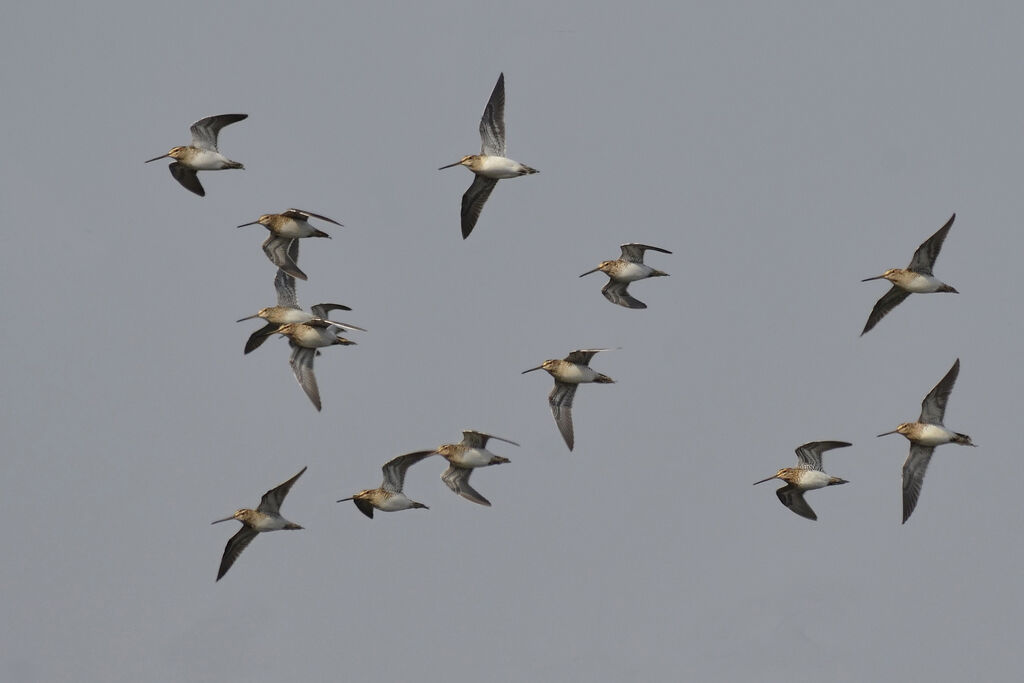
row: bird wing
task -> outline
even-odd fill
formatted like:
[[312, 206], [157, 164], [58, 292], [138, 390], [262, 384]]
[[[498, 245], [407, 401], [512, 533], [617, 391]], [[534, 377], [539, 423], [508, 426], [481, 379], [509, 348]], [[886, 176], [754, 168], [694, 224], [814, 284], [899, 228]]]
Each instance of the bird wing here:
[[492, 438], [507, 443], [518, 446], [520, 445], [513, 441], [500, 437], [472, 430], [464, 430], [461, 444], [470, 448], [485, 448], [488, 440]]
[[847, 442], [833, 441], [823, 441], [819, 442], [809, 442], [798, 447], [795, 451], [801, 468], [814, 470], [823, 471], [822, 458], [822, 453], [828, 450], [851, 446], [852, 444]]
[[285, 482], [266, 492], [263, 496], [257, 510], [259, 512], [278, 515], [280, 507], [291, 488], [300, 476], [306, 471], [307, 467], [303, 467], [297, 474]]
[[435, 454], [434, 450], [409, 453], [395, 457], [384, 464], [382, 468], [383, 476], [383, 482], [381, 488], [388, 492], [398, 493], [402, 492], [406, 472], [408, 468], [429, 456]]
[[506, 152], [504, 112], [505, 102], [504, 77], [501, 72], [481, 118], [479, 129], [481, 140], [481, 155], [505, 157]]
[[807, 503], [804, 497], [804, 492], [793, 485], [787, 484], [776, 491], [777, 496], [782, 503], [784, 505], [795, 513], [808, 519], [817, 520], [817, 515]]
[[949, 396], [953, 388], [959, 372], [959, 359], [956, 359], [952, 367], [943, 378], [929, 393], [922, 401], [922, 409], [918, 421], [924, 423], [942, 425], [946, 406]]
[[651, 250], [669, 254], [673, 252], [657, 247], [636, 243], [620, 244], [621, 255], [620, 260], [636, 263], [643, 263], [643, 258], [645, 250]]
[[601, 290], [606, 299], [615, 304], [632, 309], [646, 309], [647, 305], [633, 297], [628, 292], [628, 282], [619, 282], [609, 279], [608, 283]]
[[252, 333], [245, 344], [244, 354], [247, 354], [261, 346], [280, 326], [274, 323], [267, 323], [265, 326]]
[[610, 349], [602, 348], [604, 349], [583, 349], [575, 350], [569, 353], [564, 360], [573, 363], [581, 365], [587, 365], [594, 355], [599, 352]]
[[236, 534], [232, 536], [226, 544], [216, 579], [218, 581], [224, 576], [242, 552], [257, 535], [259, 532], [247, 526], [243, 525]]
[[190, 191], [200, 196], [205, 196], [205, 191], [198, 179], [196, 171], [185, 166], [178, 162], [174, 162], [169, 165], [170, 173], [181, 185]]
[[553, 417], [570, 451], [574, 449], [574, 438], [571, 409], [577, 385], [556, 380], [554, 387], [548, 397]]
[[219, 131], [224, 127], [247, 118], [248, 114], [225, 114], [203, 118], [193, 123], [190, 128], [193, 146], [209, 150], [217, 151], [217, 143]]
[[918, 501], [923, 484], [924, 476], [935, 448], [912, 443], [908, 457], [903, 466], [903, 523], [905, 523], [914, 510]]
[[372, 519], [374, 514], [374, 507], [368, 500], [353, 498], [353, 501], [355, 505], [363, 514]]
[[441, 476], [442, 481], [454, 492], [472, 502], [486, 506], [491, 506], [490, 502], [478, 492], [469, 485], [469, 478], [473, 469], [461, 468], [450, 466]]
[[269, 260], [281, 270], [292, 277], [304, 280], [309, 278], [297, 267], [297, 249], [294, 245], [298, 242], [298, 238], [284, 238], [271, 234], [263, 243], [262, 247]]
[[344, 305], [332, 303], [322, 303], [312, 306], [311, 309], [312, 313], [317, 317], [326, 319], [326, 318], [330, 311], [337, 310], [352, 311], [350, 307]]
[[287, 217], [304, 221], [311, 217], [326, 221], [339, 226], [343, 226], [344, 225], [328, 217], [308, 211], [291, 208], [281, 214], [282, 215]]
[[[279, 268], [274, 279], [274, 284], [277, 296], [277, 305], [283, 307], [300, 309], [298, 304], [294, 277], [290, 275], [283, 269]], [[297, 249], [293, 260], [297, 259]], [[297, 246], [298, 240], [294, 240]]]
[[909, 265], [908, 269], [914, 272], [927, 275], [932, 275], [932, 269], [946, 237], [954, 221], [956, 214], [954, 213], [943, 227], [922, 243], [915, 252]]
[[498, 181], [481, 175], [476, 175], [472, 184], [464, 194], [462, 198], [461, 217], [461, 224], [463, 239], [467, 238], [475, 226], [483, 207]]
[[861, 334], [862, 335], [870, 330], [886, 315], [894, 308], [901, 303], [908, 297], [910, 293], [895, 285], [893, 285], [888, 292], [881, 297], [876, 303], [870, 314], [865, 326]]
[[296, 379], [317, 410], [321, 411], [321, 402], [317, 383], [313, 369], [313, 365], [316, 349], [303, 347], [293, 344], [293, 350], [289, 361]]

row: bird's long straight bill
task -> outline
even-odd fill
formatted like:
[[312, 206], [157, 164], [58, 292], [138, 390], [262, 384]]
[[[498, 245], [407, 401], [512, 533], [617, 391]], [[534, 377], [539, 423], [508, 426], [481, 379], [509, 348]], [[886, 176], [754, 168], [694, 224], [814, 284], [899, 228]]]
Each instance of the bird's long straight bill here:
[[900, 432], [897, 430], [893, 430], [877, 435], [877, 437], [885, 436], [886, 435], [897, 434]]
[[259, 221], [254, 221], [236, 226], [237, 228], [244, 227], [250, 225], [256, 225], [260, 224]]
[[348, 497], [335, 501], [338, 502], [342, 502], [351, 500], [355, 499], [352, 497]]
[[167, 153], [156, 157], [155, 157], [146, 161], [145, 163], [149, 163], [160, 159], [169, 157], [170, 155], [171, 154]]
[[259, 317], [259, 316], [254, 314], [243, 318], [236, 321], [236, 322], [240, 322], [251, 319]]
[[543, 365], [542, 365], [524, 371], [520, 374], [525, 374], [536, 370], [540, 370], [543, 369]]
[[597, 267], [582, 274], [578, 277], [583, 277], [586, 275], [596, 272], [600, 271], [600, 267]]
[[861, 282], [865, 282], [880, 279], [884, 279], [884, 275], [879, 275], [881, 276], [877, 276], [866, 278], [861, 280]]
[[443, 166], [438, 168], [438, 170], [442, 170], [456, 166], [461, 165], [462, 161], [461, 160], [445, 166]]
[[762, 480], [755, 482], [754, 481], [754, 485], [767, 482], [777, 478], [777, 474]]
[[213, 524], [234, 520], [235, 519], [234, 515], [221, 519], [216, 520], [213, 522], [210, 523]]

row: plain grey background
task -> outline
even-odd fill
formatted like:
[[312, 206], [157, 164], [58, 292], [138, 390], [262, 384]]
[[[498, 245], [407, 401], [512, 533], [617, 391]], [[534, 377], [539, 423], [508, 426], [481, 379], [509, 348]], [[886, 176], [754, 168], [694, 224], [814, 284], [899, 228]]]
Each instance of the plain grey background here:
[[[1018, 3], [547, 3], [200, 3], [11, 4], [0, 27], [4, 162], [0, 166], [3, 310], [0, 679], [15, 682], [368, 680], [467, 681], [833, 680], [1018, 680], [1022, 669], [1021, 445], [1021, 230], [1023, 8]], [[340, 319], [368, 328], [356, 347], [327, 349], [315, 364], [325, 410], [317, 415], [291, 376], [283, 340], [242, 356], [252, 324], [232, 322], [274, 302], [273, 269], [260, 250], [266, 231], [234, 226], [293, 206], [329, 215], [346, 225], [303, 247], [299, 302], [339, 301], [355, 309]], [[339, 498], [380, 483], [380, 464], [398, 454], [456, 440], [471, 427], [521, 442], [493, 447], [513, 462], [473, 474], [491, 509], [455, 497], [439, 480], [440, 457], [410, 469], [405, 490], [431, 508], [366, 517]], [[500, 71], [506, 73], [508, 154], [541, 174], [500, 182], [468, 241], [460, 239], [458, 206], [472, 174], [435, 168], [479, 150], [478, 119]], [[900, 474], [907, 441], [873, 436], [917, 417], [921, 400], [959, 356], [963, 365], [945, 420], [980, 446], [938, 448], [914, 517], [901, 527]], [[961, 295], [913, 295], [863, 338], [857, 336], [886, 283], [858, 281], [908, 263], [915, 248], [957, 212], [935, 272]], [[190, 195], [151, 157], [189, 141], [188, 124], [204, 115], [247, 112], [251, 116], [222, 133], [221, 150], [247, 170], [200, 174], [207, 198]], [[592, 364], [618, 383], [580, 387], [575, 404], [576, 453], [566, 451], [546, 405], [550, 377], [519, 372], [574, 349], [609, 346]], [[237, 524], [209, 525], [307, 466], [282, 510], [305, 531], [260, 535], [220, 583], [213, 582], [224, 545]], [[854, 447], [826, 454], [826, 470], [851, 484], [808, 494], [818, 523], [794, 516], [759, 479], [795, 462], [794, 447], [820, 438], [853, 441]], [[576, 277], [633, 240], [673, 250], [646, 259], [672, 276], [630, 286], [647, 311], [613, 307], [600, 294], [604, 276]]]

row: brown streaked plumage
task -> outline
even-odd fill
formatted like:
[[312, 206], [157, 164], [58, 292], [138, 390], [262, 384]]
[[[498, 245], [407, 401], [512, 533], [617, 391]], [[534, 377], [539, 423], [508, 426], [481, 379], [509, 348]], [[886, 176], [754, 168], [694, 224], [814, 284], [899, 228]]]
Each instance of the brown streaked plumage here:
[[571, 452], [574, 447], [574, 435], [571, 411], [577, 386], [581, 383], [614, 383], [613, 379], [590, 368], [589, 363], [595, 353], [609, 349], [583, 349], [570, 352], [565, 359], [551, 359], [544, 361], [541, 365], [522, 372], [522, 374], [542, 369], [550, 373], [556, 382], [548, 398], [553, 416], [561, 434]]
[[216, 581], [220, 580], [227, 572], [245, 548], [259, 533], [285, 529], [294, 530], [304, 528], [283, 518], [279, 511], [282, 503], [293, 485], [308, 468], [304, 467], [295, 476], [265, 493], [256, 509], [239, 509], [232, 516], [212, 522], [214, 524], [235, 519], [243, 524], [242, 528], [227, 542], [219, 568]]
[[910, 451], [903, 467], [903, 524], [907, 521], [916, 507], [923, 484], [925, 474], [936, 446], [949, 443], [967, 446], [976, 446], [968, 435], [955, 432], [944, 427], [943, 422], [946, 405], [958, 375], [960, 363], [958, 358], [943, 379], [923, 398], [921, 413], [916, 423], [902, 423], [894, 430], [877, 435], [882, 436], [896, 433], [901, 434], [911, 442]]
[[219, 132], [223, 127], [247, 118], [248, 114], [223, 114], [204, 118], [197, 121], [190, 127], [192, 138], [192, 145], [174, 147], [166, 154], [147, 160], [146, 163], [169, 157], [176, 160], [169, 165], [170, 173], [183, 187], [200, 196], [205, 196], [205, 191], [197, 178], [197, 171], [206, 170], [244, 169], [243, 164], [228, 159], [218, 152], [217, 143]]
[[777, 497], [784, 505], [795, 513], [808, 519], [817, 520], [817, 515], [807, 503], [804, 497], [805, 491], [848, 483], [846, 480], [825, 474], [822, 468], [822, 453], [828, 450], [852, 446], [849, 442], [833, 441], [822, 441], [820, 442], [809, 442], [800, 446], [796, 450], [799, 462], [798, 466], [779, 469], [775, 475], [754, 483], [755, 485], [775, 479], [785, 480], [786, 485], [776, 490]]
[[389, 512], [417, 508], [429, 509], [426, 505], [409, 499], [403, 492], [405, 474], [409, 467], [436, 453], [435, 450], [408, 453], [391, 459], [382, 467], [383, 477], [382, 485], [375, 489], [363, 490], [349, 497], [341, 499], [335, 502], [351, 500], [363, 514], [372, 519], [374, 509]]
[[469, 485], [469, 479], [473, 469], [510, 462], [508, 458], [496, 455], [487, 450], [486, 446], [489, 439], [494, 439], [518, 446], [519, 444], [510, 440], [472, 430], [463, 430], [463, 440], [457, 444], [443, 444], [436, 451], [449, 462], [449, 467], [440, 477], [452, 491], [470, 501], [485, 506], [491, 505], [487, 499]]

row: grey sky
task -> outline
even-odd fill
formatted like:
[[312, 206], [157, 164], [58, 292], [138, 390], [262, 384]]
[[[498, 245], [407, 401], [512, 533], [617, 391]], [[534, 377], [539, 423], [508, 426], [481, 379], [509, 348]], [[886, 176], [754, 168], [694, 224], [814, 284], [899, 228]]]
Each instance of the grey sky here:
[[[464, 681], [835, 680], [1018, 680], [1022, 662], [1021, 446], [1011, 433], [1021, 414], [1021, 305], [1024, 7], [1007, 4], [901, 3], [886, 9], [828, 3], [734, 4], [720, 7], [523, 2], [434, 4], [422, 7], [189, 3], [10, 6], [0, 27], [5, 163], [1, 165], [3, 409], [0, 679], [13, 682], [369, 680]], [[337, 301], [355, 309], [339, 319], [368, 328], [356, 347], [327, 349], [315, 364], [325, 410], [317, 415], [289, 372], [287, 344], [276, 339], [243, 357], [252, 324], [232, 322], [274, 302], [273, 268], [259, 249], [266, 231], [233, 226], [294, 206], [339, 219], [332, 239], [303, 244], [299, 302]], [[521, 442], [491, 446], [513, 462], [473, 474], [491, 509], [454, 497], [439, 479], [441, 458], [411, 468], [405, 488], [432, 508], [365, 517], [339, 498], [380, 483], [380, 464], [398, 454], [456, 440], [469, 427]], [[874, 435], [917, 417], [921, 399], [959, 357], [963, 366], [945, 420], [980, 446], [938, 448], [914, 516], [901, 527], [900, 473], [907, 441]], [[508, 154], [541, 174], [500, 182], [468, 241], [460, 239], [459, 202], [473, 177], [463, 169], [434, 170], [478, 150], [477, 121], [500, 71], [506, 73]], [[913, 295], [863, 338], [857, 336], [885, 284], [858, 280], [907, 263], [915, 248], [957, 212], [935, 272], [960, 295]], [[188, 124], [204, 115], [247, 112], [251, 116], [221, 133], [221, 150], [247, 170], [200, 174], [208, 197], [190, 195], [152, 157], [188, 141]], [[581, 386], [575, 402], [576, 453], [566, 451], [546, 405], [550, 377], [519, 372], [574, 348], [623, 347], [592, 361], [617, 384]], [[308, 464], [281, 511], [307, 529], [259, 536], [220, 583], [213, 582], [230, 526], [208, 523], [246, 506]], [[795, 461], [796, 445], [821, 438], [854, 442], [825, 456], [826, 470], [852, 483], [807, 495], [820, 521], [797, 518], [758, 480]], [[672, 275], [631, 286], [648, 311], [612, 307], [600, 294], [604, 276], [576, 277], [633, 240], [670, 249], [647, 260]]]

